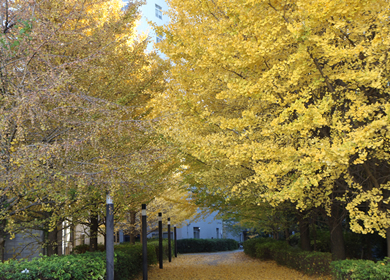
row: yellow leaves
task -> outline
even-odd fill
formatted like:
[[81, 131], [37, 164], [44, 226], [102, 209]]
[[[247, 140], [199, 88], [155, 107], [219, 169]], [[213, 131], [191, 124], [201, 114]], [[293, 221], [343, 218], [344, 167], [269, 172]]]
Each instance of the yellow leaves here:
[[[162, 29], [173, 38], [159, 47], [169, 58], [173, 66], [169, 76], [169, 90], [156, 98], [160, 115], [171, 115], [170, 119], [164, 121], [170, 128], [161, 130], [185, 151], [220, 171], [221, 178], [214, 174], [209, 177], [227, 181], [219, 185], [235, 195], [245, 197], [244, 201], [258, 203], [250, 194], [260, 192], [263, 199], [275, 205], [287, 200], [295, 202], [300, 208], [312, 207], [329, 207], [336, 180], [341, 181], [346, 191], [337, 198], [342, 202], [354, 198], [353, 193], [371, 188], [367, 182], [360, 182], [356, 174], [366, 174], [362, 167], [366, 162], [386, 169], [389, 158], [390, 116], [388, 75], [390, 70], [387, 55], [389, 27], [385, 23], [389, 17], [386, 1], [293, 1], [286, 6], [284, 2], [274, 1], [271, 8], [268, 1], [217, 1], [217, 5], [206, 1], [201, 5], [188, 1], [171, 0], [174, 21]], [[240, 170], [246, 169], [251, 175], [226, 179], [224, 171]], [[210, 4], [215, 14], [211, 14], [204, 4]], [[374, 212], [377, 207], [376, 202], [370, 205]], [[199, 181], [207, 182], [199, 173]], [[364, 200], [357, 199], [356, 206]], [[348, 176], [355, 171], [355, 177]]]
[[259, 274], [264, 279], [300, 279], [304, 280], [313, 278], [291, 269], [279, 266], [274, 262], [268, 261], [266, 262], [251, 258], [247, 256], [242, 252], [219, 252], [221, 253], [192, 254], [178, 255], [178, 258], [173, 258], [171, 263], [164, 262], [164, 269], [160, 269], [156, 266], [149, 269], [148, 274], [151, 279], [182, 279], [184, 280], [195, 279], [259, 279]]

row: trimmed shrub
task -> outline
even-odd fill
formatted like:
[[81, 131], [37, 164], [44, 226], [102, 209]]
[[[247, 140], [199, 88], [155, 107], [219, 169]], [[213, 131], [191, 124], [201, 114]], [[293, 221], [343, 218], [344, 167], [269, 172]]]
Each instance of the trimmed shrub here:
[[57, 279], [69, 280], [94, 279], [104, 279], [106, 271], [105, 264], [105, 256], [102, 252], [94, 253], [87, 253], [78, 255], [56, 256], [56, 255], [49, 257], [44, 256], [40, 258], [36, 258], [30, 261], [23, 261], [10, 260], [0, 265], [0, 280], [33, 280], [38, 279], [42, 280]]
[[249, 256], [254, 258], [257, 257], [256, 252], [256, 245], [259, 244], [266, 242], [267, 242], [268, 238], [254, 238], [244, 241], [243, 246], [245, 254], [249, 255]]
[[[0, 264], [0, 280], [34, 280], [38, 279], [43, 280], [59, 279], [66, 280], [74, 280], [105, 279], [106, 269], [106, 256], [105, 252], [88, 252], [81, 254], [75, 254], [63, 256], [45, 256], [28, 261], [24, 260], [20, 261], [13, 260]], [[115, 254], [114, 265], [115, 279], [122, 280], [128, 280], [132, 279], [142, 271], [142, 244], [137, 244], [133, 245], [127, 244], [116, 245], [114, 249]], [[148, 264], [152, 265], [157, 263], [156, 249], [155, 244], [148, 244], [147, 248], [148, 258]]]
[[210, 252], [225, 251], [238, 249], [238, 242], [232, 239], [182, 239], [177, 241], [178, 253], [191, 253], [206, 252]]
[[[163, 239], [163, 260], [167, 260], [169, 256], [168, 255], [168, 241], [167, 239]], [[157, 241], [153, 240], [155, 241], [148, 242], [148, 244], [153, 245], [155, 248], [155, 254], [158, 261], [159, 255], [159, 243], [158, 239]], [[171, 256], [174, 256], [174, 243], [175, 242], [171, 241]]]
[[375, 262], [368, 260], [349, 260], [335, 261], [331, 263], [331, 268], [333, 279], [340, 280], [364, 280], [368, 279], [379, 280], [384, 280], [389, 279], [390, 271], [390, 258], [386, 258], [382, 261]]
[[331, 254], [329, 253], [303, 251], [297, 247], [290, 247], [286, 241], [279, 241], [269, 238], [254, 238], [256, 239], [251, 239], [244, 242], [244, 252], [250, 256], [265, 260], [275, 260], [279, 265], [283, 265], [303, 272], [309, 274], [326, 275], [330, 273]]
[[263, 238], [265, 240], [261, 242], [256, 244], [255, 245], [256, 254], [255, 256], [263, 260], [275, 260], [276, 256], [275, 254], [280, 250], [285, 250], [289, 249], [289, 245], [285, 242], [281, 241], [277, 241], [273, 239], [269, 239]]
[[[331, 244], [330, 231], [326, 230], [317, 229], [316, 232], [316, 251], [321, 252], [331, 252]], [[310, 231], [311, 237], [310, 235], [311, 243], [311, 247], [313, 250], [314, 246], [314, 235], [313, 231]]]
[[[84, 245], [79, 245], [74, 247], [72, 251], [72, 254], [81, 254], [86, 252], [89, 251], [89, 244], [82, 244]], [[105, 246], [102, 244], [98, 244], [97, 251], [103, 252], [104, 250], [105, 252]]]
[[[115, 257], [114, 267], [115, 273], [115, 279], [121, 280], [124, 279], [132, 279], [142, 271], [142, 244], [138, 243], [133, 245], [128, 243], [117, 245], [114, 247]], [[148, 243], [147, 248], [148, 265], [152, 265], [157, 263], [157, 259], [155, 245]]]

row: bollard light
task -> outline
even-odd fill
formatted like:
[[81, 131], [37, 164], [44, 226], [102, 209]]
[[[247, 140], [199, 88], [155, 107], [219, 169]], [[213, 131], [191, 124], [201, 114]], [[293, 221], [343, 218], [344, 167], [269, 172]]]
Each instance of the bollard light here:
[[108, 195], [107, 193], [106, 200], [106, 266], [107, 280], [114, 280], [114, 216], [113, 218], [114, 207], [113, 200], [109, 193]]

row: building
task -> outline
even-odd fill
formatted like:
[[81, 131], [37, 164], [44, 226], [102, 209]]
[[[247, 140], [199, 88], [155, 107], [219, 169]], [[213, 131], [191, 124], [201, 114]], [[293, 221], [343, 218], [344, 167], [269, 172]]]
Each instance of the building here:
[[[138, 33], [142, 35], [143, 34], [149, 36], [150, 40], [150, 44], [148, 46], [149, 51], [153, 50], [155, 42], [156, 44], [164, 38], [160, 35], [156, 34], [149, 22], [153, 22], [155, 24], [160, 26], [165, 24], [169, 22], [168, 15], [164, 14], [168, 9], [167, 3], [163, 0], [152, 0], [154, 1], [147, 0], [145, 4], [140, 7], [141, 18], [137, 28]], [[122, 0], [125, 8], [128, 4], [132, 2], [131, 0]]]
[[228, 238], [233, 239], [239, 242], [243, 241], [243, 237], [242, 233], [233, 233], [228, 230], [226, 223], [222, 220], [216, 218], [217, 212], [210, 213], [212, 214], [202, 216], [202, 217], [193, 221], [186, 221], [189, 223], [185, 226], [177, 229], [177, 239], [195, 238], [206, 239], [215, 239]]

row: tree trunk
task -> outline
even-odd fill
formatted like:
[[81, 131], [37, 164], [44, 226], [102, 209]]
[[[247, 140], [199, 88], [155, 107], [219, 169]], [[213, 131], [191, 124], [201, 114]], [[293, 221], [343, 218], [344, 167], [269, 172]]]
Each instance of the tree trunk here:
[[0, 254], [1, 262], [3, 263], [5, 260], [5, 239], [2, 237], [0, 237]]
[[93, 214], [90, 218], [91, 219], [90, 234], [90, 244], [89, 251], [94, 252], [97, 250], [98, 242], [98, 216], [97, 214]]
[[310, 236], [309, 223], [307, 219], [304, 219], [304, 215], [305, 214], [302, 213], [298, 214], [299, 223], [300, 237], [300, 241], [302, 250], [307, 251], [311, 251]]
[[338, 204], [334, 203], [333, 203], [331, 207], [331, 217], [328, 218], [330, 231], [331, 243], [331, 248], [332, 256], [334, 260], [342, 260], [346, 259], [346, 255], [344, 241], [343, 230], [342, 225], [343, 215], [342, 215]]
[[316, 224], [314, 223], [312, 224], [313, 228], [313, 239], [314, 237], [313, 251], [317, 251], [317, 246], [316, 241], [317, 243], [317, 237]]
[[363, 250], [363, 255], [361, 259], [364, 259], [373, 260], [372, 253], [372, 241], [371, 243], [372, 234], [368, 234], [364, 235], [365, 244], [366, 244], [365, 250]]
[[57, 255], [60, 256], [62, 255], [62, 244], [63, 246], [62, 242], [63, 238], [62, 233], [63, 233], [62, 222], [59, 222], [57, 226]]
[[285, 239], [288, 244], [289, 244], [290, 238], [290, 234], [289, 229], [285, 229]]
[[387, 249], [387, 256], [390, 256], [390, 227], [386, 229], [386, 233]]
[[51, 256], [52, 255], [57, 254], [58, 250], [57, 237], [58, 232], [57, 227], [52, 230], [53, 231], [48, 232], [48, 236], [47, 238], [48, 242], [47, 249], [47, 256]]
[[[141, 222], [140, 231], [140, 243], [143, 244], [142, 231], [142, 224]], [[142, 213], [140, 213], [140, 221], [142, 221]]]
[[130, 242], [131, 244], [135, 244], [135, 239], [136, 231], [135, 233], [136, 227], [135, 229], [136, 217], [136, 212], [132, 211], [130, 213]]
[[72, 221], [71, 228], [70, 239], [71, 241], [72, 249], [73, 251], [76, 245], [76, 228], [74, 224], [73, 223]]
[[48, 239], [47, 251], [47, 255], [50, 256], [55, 254], [60, 255], [62, 255], [62, 224], [60, 221], [55, 228], [52, 231], [48, 232], [48, 236], [47, 241]]
[[5, 260], [5, 247], [6, 235], [4, 231], [5, 225], [5, 220], [2, 220], [0, 224], [0, 256], [1, 262], [4, 262]]

